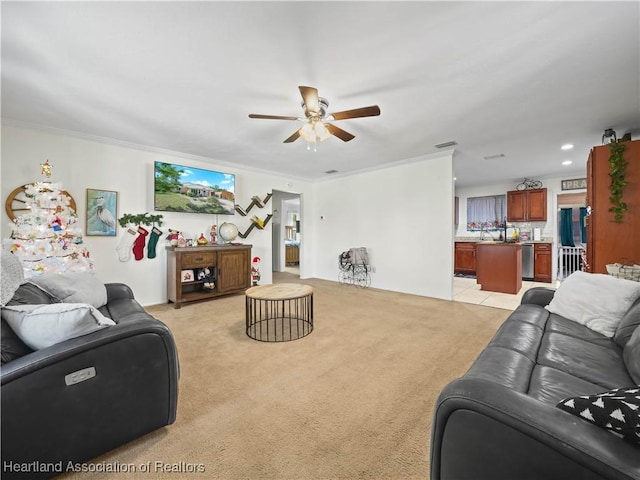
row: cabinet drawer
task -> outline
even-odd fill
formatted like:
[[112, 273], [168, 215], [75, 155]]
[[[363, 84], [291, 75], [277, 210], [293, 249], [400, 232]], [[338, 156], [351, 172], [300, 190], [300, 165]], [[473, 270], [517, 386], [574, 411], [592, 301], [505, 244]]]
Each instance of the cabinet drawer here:
[[215, 266], [216, 262], [216, 252], [192, 252], [182, 254], [181, 262], [182, 268], [194, 268], [211, 266]]
[[547, 243], [542, 243], [538, 244], [534, 244], [534, 247], [536, 251], [550, 251], [551, 249], [551, 245]]

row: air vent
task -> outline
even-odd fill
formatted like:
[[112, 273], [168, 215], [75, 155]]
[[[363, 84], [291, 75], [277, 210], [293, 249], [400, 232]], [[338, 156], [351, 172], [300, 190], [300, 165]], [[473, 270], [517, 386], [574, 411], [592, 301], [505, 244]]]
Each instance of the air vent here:
[[334, 169], [326, 171], [323, 173], [330, 174], [338, 173], [338, 171]]
[[441, 144], [436, 144], [435, 147], [439, 149], [452, 147], [458, 145], [456, 141], [448, 141], [450, 142], [439, 143]]
[[483, 157], [485, 160], [489, 160], [501, 158], [505, 157], [505, 155], [503, 154], [494, 154], [496, 155], [491, 155]]

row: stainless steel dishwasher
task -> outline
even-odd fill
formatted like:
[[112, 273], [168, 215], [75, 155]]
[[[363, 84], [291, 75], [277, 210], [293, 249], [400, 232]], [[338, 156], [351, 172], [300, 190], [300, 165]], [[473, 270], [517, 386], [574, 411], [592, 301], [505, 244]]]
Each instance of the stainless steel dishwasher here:
[[534, 245], [531, 243], [524, 243], [522, 246], [522, 280], [534, 280]]

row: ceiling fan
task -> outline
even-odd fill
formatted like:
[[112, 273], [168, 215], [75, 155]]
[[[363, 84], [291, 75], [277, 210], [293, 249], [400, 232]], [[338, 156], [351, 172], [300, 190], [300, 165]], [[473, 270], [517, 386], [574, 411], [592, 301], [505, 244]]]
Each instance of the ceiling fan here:
[[249, 114], [250, 118], [262, 119], [295, 120], [306, 123], [282, 143], [291, 143], [301, 137], [310, 143], [322, 141], [332, 135], [346, 142], [356, 138], [352, 134], [328, 122], [348, 119], [380, 115], [380, 109], [377, 105], [331, 113], [327, 113], [328, 101], [324, 98], [318, 96], [317, 88], [306, 86], [298, 86], [303, 100], [301, 104], [304, 111], [305, 117]]

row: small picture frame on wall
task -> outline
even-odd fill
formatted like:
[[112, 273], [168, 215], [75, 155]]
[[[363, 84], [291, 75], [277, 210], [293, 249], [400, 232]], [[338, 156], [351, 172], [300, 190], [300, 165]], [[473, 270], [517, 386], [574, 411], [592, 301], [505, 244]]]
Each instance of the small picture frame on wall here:
[[117, 192], [105, 190], [86, 188], [86, 236], [117, 236]]

